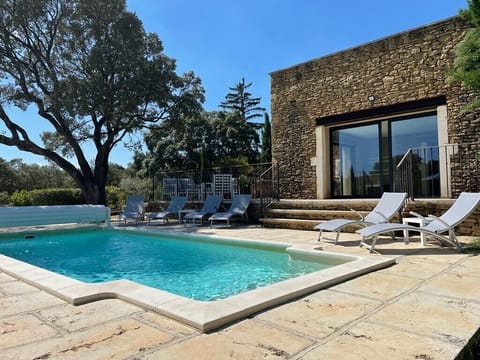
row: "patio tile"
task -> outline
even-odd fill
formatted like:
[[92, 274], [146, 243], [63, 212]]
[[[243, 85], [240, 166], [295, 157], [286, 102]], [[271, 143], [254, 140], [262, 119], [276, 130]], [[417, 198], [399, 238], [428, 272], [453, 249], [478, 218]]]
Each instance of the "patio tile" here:
[[61, 338], [57, 338], [8, 349], [2, 352], [2, 360], [31, 359], [39, 358], [46, 359], [110, 359], [124, 359], [173, 340], [173, 336], [165, 333], [159, 330], [148, 326], [138, 321], [130, 319], [103, 324], [84, 331], [69, 333]]
[[208, 334], [203, 334], [161, 349], [145, 356], [143, 360], [165, 359], [186, 360], [196, 359], [197, 360], [210, 360], [231, 358], [239, 360], [242, 359], [272, 359], [287, 358], [301, 351], [311, 345], [312, 341], [306, 338], [290, 333], [256, 320], [246, 320], [216, 333]]
[[39, 289], [22, 281], [14, 280], [13, 281], [5, 282], [4, 283], [0, 282], [0, 291], [4, 293], [8, 296], [9, 295], [17, 295], [30, 293], [39, 291]]
[[375, 300], [327, 290], [322, 290], [313, 294], [302, 300], [295, 301], [260, 314], [257, 318], [277, 324], [282, 327], [317, 338], [323, 338], [329, 335], [341, 327], [363, 316], [377, 307], [382, 303]]
[[473, 256], [468, 258], [463, 262], [453, 269], [450, 271], [453, 273], [468, 276], [480, 277], [480, 256]]
[[0, 351], [4, 349], [37, 341], [57, 336], [56, 331], [46, 324], [40, 321], [36, 316], [28, 315], [22, 315], [6, 318], [0, 321]]
[[143, 312], [137, 316], [145, 321], [154, 325], [166, 331], [177, 334], [182, 336], [194, 334], [199, 332], [195, 329], [179, 322], [158, 314], [150, 312]]
[[16, 279], [7, 274], [0, 271], [0, 284], [3, 283], [13, 281], [17, 280]]
[[409, 290], [420, 283], [420, 279], [411, 278], [403, 276], [399, 276], [392, 274], [387, 274], [378, 272], [374, 272], [354, 279], [350, 281], [332, 287], [331, 289], [358, 295], [361, 295], [385, 301], [395, 297]]
[[461, 347], [457, 345], [443, 342], [429, 337], [424, 337], [420, 338], [416, 335], [386, 327], [368, 323], [362, 323], [353, 327], [339, 336], [322, 346], [318, 347], [302, 356], [302, 360], [332, 359], [372, 360], [370, 359], [394, 359], [398, 360], [405, 359], [452, 359], [461, 351]]
[[435, 263], [452, 264], [461, 260], [468, 255], [461, 253], [454, 249], [450, 248], [427, 248], [425, 249], [421, 249], [415, 254], [408, 255], [408, 258], [415, 261], [419, 261], [427, 263]]
[[377, 272], [378, 273], [408, 276], [420, 279], [426, 279], [447, 269], [450, 264], [442, 262], [426, 262], [409, 256], [405, 256], [396, 260], [397, 264], [388, 268], [382, 269]]
[[480, 304], [470, 303], [459, 300], [432, 295], [420, 292], [415, 292], [400, 299], [396, 302], [386, 307], [380, 312], [372, 316], [369, 320], [384, 323], [407, 331], [440, 338], [444, 341], [450, 342], [456, 346], [465, 345], [477, 329], [480, 322]]
[[[419, 290], [438, 295], [458, 298], [467, 301], [476, 301], [480, 303], [480, 295], [479, 276], [463, 275], [457, 272], [452, 273], [447, 273], [431, 281], [419, 288]], [[467, 268], [467, 273], [471, 270]]]
[[40, 311], [39, 315], [45, 318], [48, 322], [56, 325], [70, 332], [89, 327], [118, 318], [137, 313], [143, 311], [135, 306], [119, 300], [103, 300], [79, 306], [74, 306], [69, 304], [65, 304]]
[[60, 304], [66, 303], [60, 299], [43, 292], [38, 291], [33, 293], [16, 295], [3, 298], [0, 304], [0, 317], [10, 316], [11, 315], [29, 311], [36, 310]]

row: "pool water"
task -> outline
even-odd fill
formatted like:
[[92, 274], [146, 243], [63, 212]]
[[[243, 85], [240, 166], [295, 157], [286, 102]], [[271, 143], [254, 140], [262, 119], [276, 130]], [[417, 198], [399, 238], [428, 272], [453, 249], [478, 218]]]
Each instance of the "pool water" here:
[[161, 235], [110, 229], [96, 229], [65, 232], [39, 233], [32, 236], [24, 236], [0, 240], [0, 253], [13, 258], [86, 282], [95, 283], [122, 279], [126, 279], [196, 300], [209, 301], [220, 299], [249, 290], [327, 268], [332, 266], [332, 262], [307, 261], [294, 259], [282, 248], [263, 247], [246, 243], [236, 244], [206, 237], [201, 238], [185, 235]]

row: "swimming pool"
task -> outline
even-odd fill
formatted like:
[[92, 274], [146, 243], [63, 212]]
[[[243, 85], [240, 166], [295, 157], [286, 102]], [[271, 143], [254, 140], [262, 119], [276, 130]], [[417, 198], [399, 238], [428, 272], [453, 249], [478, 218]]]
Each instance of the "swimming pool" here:
[[20, 235], [0, 242], [0, 253], [84, 282], [95, 283], [126, 279], [196, 300], [209, 301], [225, 298], [243, 292], [354, 260], [353, 258], [325, 256], [307, 259], [287, 253], [285, 245], [242, 243], [235, 243], [203, 237], [197, 237], [167, 234], [154, 235], [129, 231], [99, 228], [97, 229], [27, 235]]
[[[207, 272], [207, 278], [218, 271], [214, 263], [209, 263], [202, 254], [208, 247], [214, 254], [214, 258], [223, 260], [223, 251], [219, 254], [218, 249], [230, 248], [235, 253], [246, 250], [257, 252], [261, 254], [265, 251], [280, 254], [287, 259], [287, 265], [293, 261], [316, 263], [321, 259], [333, 266], [318, 270], [302, 270], [292, 277], [283, 280], [278, 278], [268, 285], [262, 283], [252, 284], [247, 281], [240, 292], [230, 296], [214, 294], [209, 301], [202, 301], [190, 298], [167, 291], [143, 285], [138, 282], [124, 279], [118, 280], [110, 275], [101, 274], [100, 270], [90, 271], [97, 282], [89, 283], [73, 278], [72, 274], [61, 269], [49, 270], [27, 263], [28, 259], [20, 260], [14, 258], [15, 254], [6, 255], [5, 247], [17, 248], [11, 245], [17, 242], [29, 244], [30, 248], [23, 248], [23, 253], [37, 252], [43, 247], [43, 252], [53, 252], [52, 245], [77, 256], [64, 255], [66, 262], [78, 262], [76, 268], [82, 271], [94, 267], [87, 258], [93, 247], [104, 248], [106, 242], [111, 242], [105, 235], [110, 233], [111, 228], [102, 229], [95, 228], [103, 234], [98, 240], [89, 240], [94, 246], [88, 243], [76, 243], [78, 235], [88, 231], [84, 229], [67, 232], [36, 229], [32, 232], [14, 233], [0, 235], [0, 271], [26, 282], [61, 298], [74, 305], [78, 305], [109, 298], [120, 299], [167, 316], [203, 331], [211, 330], [265, 309], [363, 274], [394, 264], [394, 259], [369, 255], [353, 256], [325, 252], [316, 250], [317, 244], [292, 246], [291, 244], [266, 242], [253, 240], [223, 239], [213, 236], [201, 236], [185, 234], [160, 232], [153, 230], [124, 229], [112, 233], [128, 237], [119, 241], [118, 247], [115, 251], [122, 255], [130, 272], [141, 272], [145, 265], [158, 257], [150, 250], [142, 250], [151, 255], [148, 259], [144, 258], [136, 267], [132, 259], [133, 252], [141, 251], [145, 243], [161, 242], [160, 238], [166, 236], [170, 245], [176, 246], [186, 242], [195, 242], [194, 258], [200, 259], [196, 264], [184, 264], [180, 272], [185, 272], [186, 267], [197, 273]], [[119, 262], [113, 260], [111, 250], [95, 261], [111, 268], [120, 269]], [[265, 254], [255, 258], [254, 267], [263, 268], [260, 262], [264, 260]], [[170, 259], [180, 258], [176, 251], [170, 249]], [[134, 246], [128, 249], [123, 245], [127, 242]], [[39, 247], [32, 246], [35, 242], [43, 244]], [[63, 259], [53, 261], [60, 263]]]

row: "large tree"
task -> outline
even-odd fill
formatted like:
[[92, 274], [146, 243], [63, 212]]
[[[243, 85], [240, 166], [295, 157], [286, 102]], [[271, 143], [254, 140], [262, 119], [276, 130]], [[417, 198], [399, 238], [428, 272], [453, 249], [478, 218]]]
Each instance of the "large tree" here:
[[246, 83], [243, 77], [241, 81], [234, 86], [229, 88], [230, 92], [226, 94], [225, 101], [220, 103], [220, 107], [225, 110], [238, 113], [244, 121], [249, 122], [258, 117], [262, 117], [266, 109], [260, 106], [261, 98], [259, 97], [252, 97], [252, 94], [247, 90], [252, 84], [252, 82]]
[[267, 162], [271, 162], [272, 160], [271, 143], [271, 123], [269, 117], [269, 116], [266, 112], [264, 115], [264, 124], [262, 134], [262, 139], [261, 150], [260, 161], [265, 163]]
[[145, 156], [136, 156], [136, 165], [139, 172], [141, 168], [147, 169], [150, 176], [160, 172], [172, 172], [182, 170], [199, 170], [213, 167], [229, 165], [240, 159], [245, 159], [250, 163], [257, 162], [259, 137], [256, 130], [235, 112], [213, 112], [205, 112], [191, 116], [186, 116], [179, 121], [166, 121], [152, 129], [145, 136], [145, 142], [149, 152]]
[[[166, 119], [179, 117], [192, 112], [198, 112], [204, 95], [199, 79], [192, 73], [177, 76], [175, 61], [164, 54], [161, 41], [156, 34], [146, 33], [141, 22], [134, 13], [126, 11], [125, 0], [0, 0], [0, 119], [4, 125], [4, 129], [0, 128], [0, 143], [45, 157], [65, 170], [76, 182], [88, 203], [104, 204], [109, 155], [113, 148], [130, 134]], [[42, 121], [52, 129], [43, 133], [41, 143], [32, 139], [32, 134], [7, 112], [7, 107], [12, 105], [25, 109], [29, 106], [36, 108], [39, 117], [30, 121]], [[90, 160], [85, 153], [86, 148], [94, 149], [96, 156]]]

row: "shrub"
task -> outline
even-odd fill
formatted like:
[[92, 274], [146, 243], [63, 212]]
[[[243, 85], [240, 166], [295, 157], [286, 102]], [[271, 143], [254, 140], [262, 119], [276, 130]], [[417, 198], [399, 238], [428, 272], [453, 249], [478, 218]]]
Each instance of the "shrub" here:
[[480, 252], [480, 238], [476, 238], [470, 243], [465, 246], [465, 250], [472, 252]]
[[127, 194], [139, 194], [144, 195], [145, 199], [148, 199], [151, 194], [152, 183], [150, 179], [144, 179], [137, 177], [128, 177], [122, 179], [120, 183], [120, 187], [122, 191], [123, 191]]
[[72, 205], [85, 203], [84, 198], [79, 189], [40, 189], [31, 191], [23, 190], [14, 192], [11, 197], [11, 203], [16, 206], [47, 205]]
[[107, 186], [106, 189], [106, 198], [107, 206], [111, 208], [109, 209], [116, 210], [121, 209], [121, 207], [125, 204], [126, 198], [126, 193], [118, 187], [114, 186]]
[[0, 192], [0, 206], [5, 206], [10, 204], [11, 199], [10, 195], [6, 192]]

